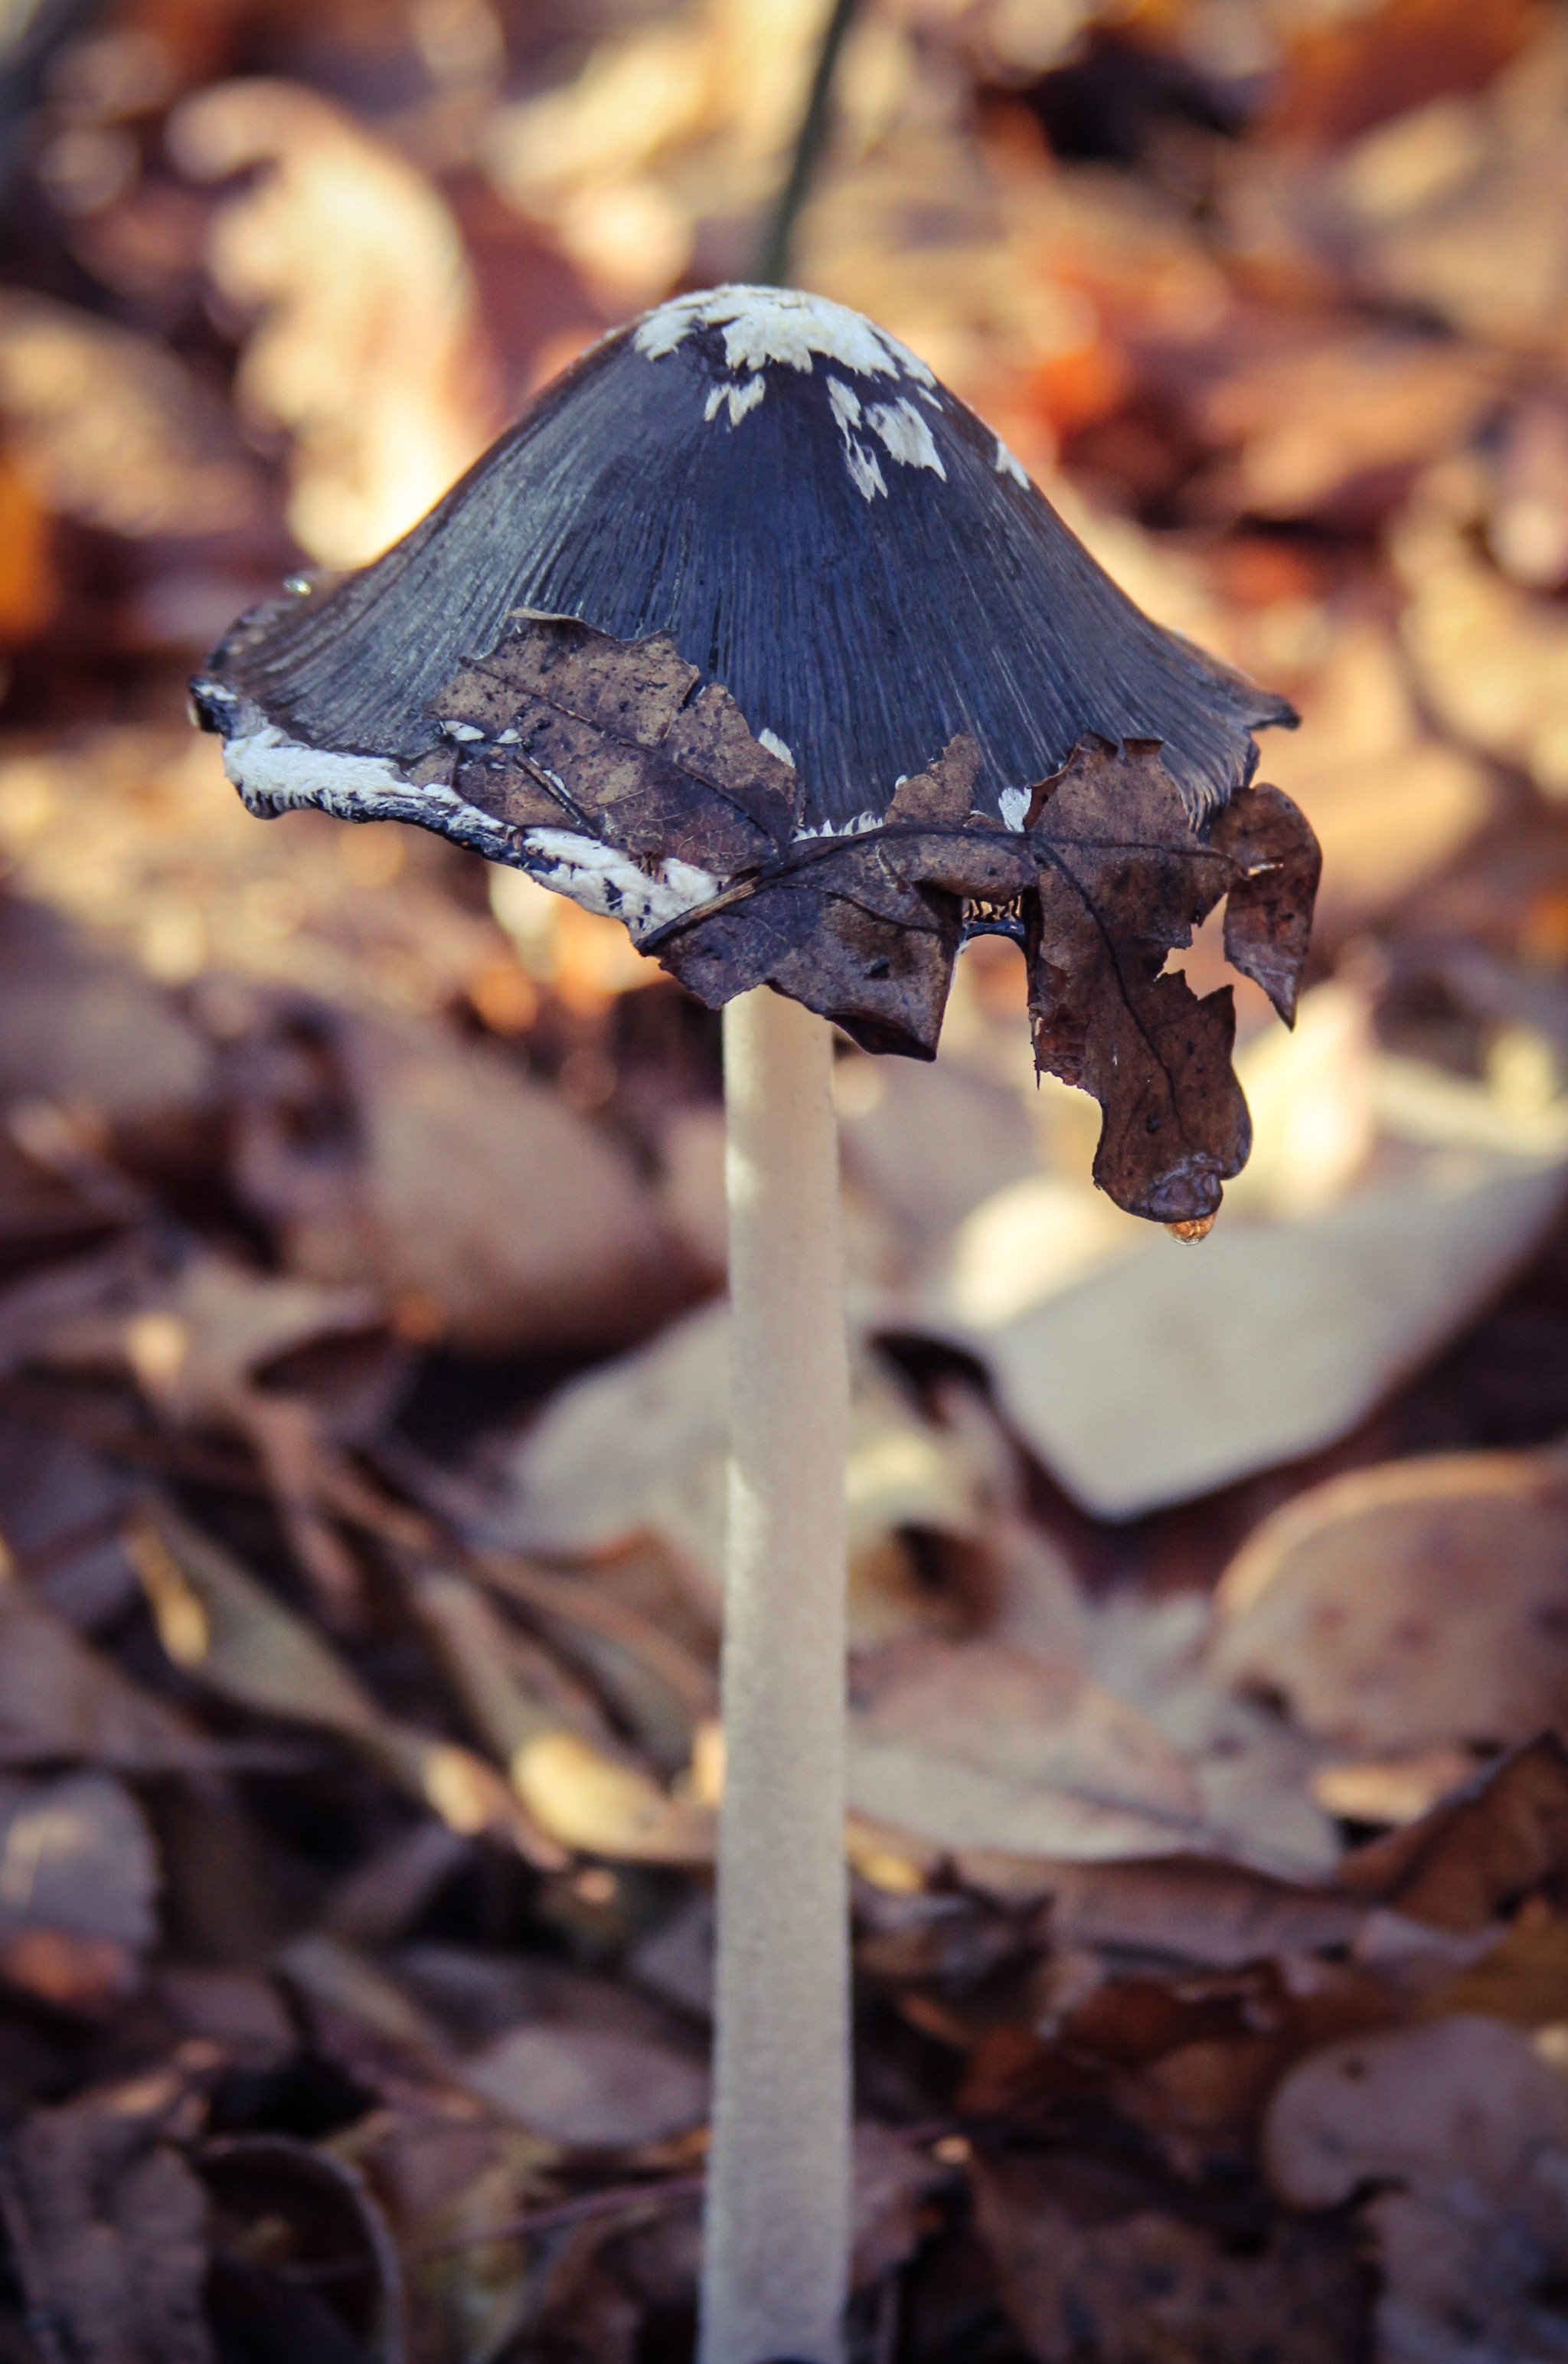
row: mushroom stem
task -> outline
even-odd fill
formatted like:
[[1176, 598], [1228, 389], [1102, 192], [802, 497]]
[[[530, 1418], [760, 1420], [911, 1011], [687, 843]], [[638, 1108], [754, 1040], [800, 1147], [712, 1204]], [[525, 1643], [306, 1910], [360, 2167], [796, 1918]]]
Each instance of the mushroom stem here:
[[715, 2099], [706, 2206], [700, 2364], [754, 2364], [778, 2358], [839, 2364], [849, 2261], [851, 2191], [848, 1901], [844, 1851], [847, 1356], [829, 1026], [764, 987], [734, 999], [724, 1011], [732, 1326], [732, 1442], [722, 1691], [727, 1757], [718, 1862]]

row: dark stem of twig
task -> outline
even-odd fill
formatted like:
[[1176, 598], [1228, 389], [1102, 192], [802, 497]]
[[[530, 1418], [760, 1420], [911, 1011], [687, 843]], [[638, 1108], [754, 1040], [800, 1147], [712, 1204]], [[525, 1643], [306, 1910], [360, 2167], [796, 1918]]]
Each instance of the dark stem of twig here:
[[834, 0], [822, 36], [807, 103], [796, 139], [789, 173], [780, 194], [759, 251], [753, 276], [759, 284], [787, 284], [795, 231], [830, 129], [832, 87], [842, 46], [858, 9], [859, 0]]

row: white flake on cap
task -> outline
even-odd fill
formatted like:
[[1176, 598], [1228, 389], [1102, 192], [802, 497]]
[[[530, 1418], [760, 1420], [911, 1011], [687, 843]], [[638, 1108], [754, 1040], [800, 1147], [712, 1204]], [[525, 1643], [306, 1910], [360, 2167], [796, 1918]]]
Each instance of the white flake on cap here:
[[716, 385], [709, 394], [704, 411], [705, 420], [711, 423], [727, 403], [731, 427], [738, 426], [751, 409], [762, 401], [766, 392], [766, 379], [759, 374], [738, 385]]
[[758, 743], [766, 751], [786, 764], [792, 771], [797, 768], [793, 752], [783, 739], [764, 726], [756, 734]]
[[907, 399], [901, 399], [893, 405], [873, 405], [867, 413], [867, 422], [894, 460], [909, 466], [932, 470], [945, 481], [947, 473], [926, 420]]
[[1033, 482], [1025, 468], [1001, 438], [997, 437], [994, 465], [996, 473], [1008, 475], [1027, 490]]
[[634, 332], [635, 348], [652, 361], [666, 356], [696, 329], [715, 326], [724, 329], [726, 362], [730, 369], [757, 371], [770, 364], [784, 364], [810, 374], [817, 354], [862, 375], [906, 375], [923, 386], [936, 384], [929, 368], [897, 340], [852, 310], [805, 291], [729, 284], [707, 292], [674, 298], [646, 316]]
[[1033, 793], [1028, 786], [1002, 789], [998, 795], [998, 807], [1004, 825], [1010, 831], [1021, 831], [1025, 827]]
[[319, 808], [347, 821], [397, 820], [430, 825], [433, 808], [456, 823], [463, 838], [492, 859], [508, 859], [516, 842], [516, 831], [470, 803], [439, 781], [410, 782], [385, 758], [312, 748], [291, 740], [274, 725], [265, 724], [254, 731], [226, 740], [223, 752], [224, 770], [249, 808], [266, 817], [292, 808]]
[[[663, 359], [700, 328], [722, 329], [726, 366], [749, 374], [712, 386], [705, 404], [704, 419], [711, 424], [727, 409], [732, 429], [763, 400], [768, 366], [784, 366], [813, 375], [817, 356], [865, 378], [905, 378], [927, 406], [941, 410], [933, 375], [926, 364], [892, 337], [848, 308], [797, 290], [728, 287], [673, 300], [647, 316], [634, 331], [633, 345], [651, 360]], [[829, 377], [827, 387], [851, 480], [867, 501], [888, 493], [875, 449], [852, 431], [863, 424], [879, 439], [889, 457], [904, 465], [930, 470], [945, 481], [947, 473], [925, 418], [906, 396], [862, 409], [862, 398], [841, 378]]]
[[311, 807], [348, 820], [399, 820], [429, 825], [436, 808], [488, 858], [516, 865], [520, 852], [542, 859], [541, 882], [592, 910], [621, 919], [635, 940], [710, 900], [721, 891], [721, 882], [707, 872], [673, 857], [646, 872], [623, 853], [567, 829], [534, 828], [523, 833], [477, 808], [441, 782], [411, 783], [384, 758], [315, 749], [292, 741], [274, 726], [266, 724], [252, 733], [229, 740], [224, 747], [225, 772], [250, 808], [263, 814]]
[[662, 862], [654, 874], [643, 870], [625, 853], [573, 831], [533, 827], [525, 833], [524, 848], [546, 864], [533, 871], [541, 883], [591, 910], [621, 920], [635, 941], [713, 899], [720, 891], [720, 882], [709, 873], [673, 857]]
[[857, 394], [840, 380], [832, 377], [827, 382], [830, 406], [843, 440], [847, 468], [857, 488], [868, 501], [879, 494], [885, 497], [887, 490], [875, 453], [851, 431], [862, 423], [862, 406]]

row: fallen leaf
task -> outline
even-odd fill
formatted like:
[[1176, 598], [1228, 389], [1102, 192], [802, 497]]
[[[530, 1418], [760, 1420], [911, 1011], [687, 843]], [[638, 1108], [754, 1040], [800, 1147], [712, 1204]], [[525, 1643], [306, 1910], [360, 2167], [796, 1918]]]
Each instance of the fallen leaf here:
[[1526, 1897], [1542, 1891], [1557, 1903], [1568, 1897], [1568, 1754], [1555, 1735], [1546, 1734], [1499, 1759], [1409, 1825], [1355, 1851], [1340, 1865], [1340, 1879], [1351, 1892], [1391, 1907], [1405, 1920], [1448, 1932], [1485, 1930]]
[[166, 2071], [116, 2088], [92, 2090], [60, 2107], [35, 2112], [17, 2133], [0, 2192], [13, 2252], [31, 2312], [68, 2338], [82, 2364], [212, 2364], [214, 2350], [202, 2303], [207, 2259], [208, 2205], [203, 2187], [170, 2137], [190, 2115], [190, 2087], [178, 2073]]
[[[642, 1349], [570, 1382], [502, 1456], [488, 1531], [517, 1549], [575, 1557], [606, 1556], [650, 1533], [666, 1544], [710, 1613], [721, 1596], [728, 1444], [728, 1315], [720, 1305], [687, 1316]], [[880, 1358], [863, 1349], [855, 1356], [846, 1483], [851, 1561], [850, 1616], [853, 1640], [867, 1644], [915, 1627], [954, 1622], [952, 1603], [933, 1589], [899, 1541], [904, 1530], [924, 1533], [986, 1555], [990, 1471], [978, 1444], [924, 1417]]]
[[546, 2024], [517, 2029], [466, 2062], [462, 2072], [467, 2084], [500, 2113], [534, 2131], [577, 2149], [639, 2148], [662, 2142], [700, 2124], [707, 2110], [707, 2075], [700, 2061], [645, 2039], [616, 2032]]
[[129, 1534], [129, 1545], [164, 1647], [172, 1660], [195, 1679], [250, 1712], [330, 1732], [367, 1756], [382, 1774], [465, 1836], [485, 1832], [509, 1842], [543, 1868], [559, 1868], [565, 1859], [562, 1850], [534, 1825], [495, 1769], [460, 1746], [386, 1715], [313, 1627], [281, 1604], [227, 1553], [161, 1504], [149, 1504], [139, 1515]]
[[218, 2339], [228, 2345], [267, 2343], [277, 2353], [310, 2358], [354, 2352], [395, 2361], [405, 2353], [406, 2328], [402, 2268], [391, 2230], [363, 2174], [329, 2148], [273, 2133], [223, 2136], [204, 2143], [197, 2160], [212, 2209], [209, 2236], [213, 2254], [206, 2291], [207, 2315]]
[[212, 1763], [212, 1746], [185, 1715], [132, 1681], [110, 1657], [93, 1649], [61, 1617], [12, 1584], [0, 1584], [0, 1766], [16, 1767], [75, 1761], [136, 1774], [196, 1769]]
[[412, 1310], [431, 1329], [470, 1352], [556, 1351], [618, 1344], [668, 1311], [682, 1285], [652, 1196], [614, 1142], [499, 1054], [408, 1025], [397, 1028], [339, 1017], [328, 1023], [324, 1041], [352, 1109], [353, 1143], [345, 1147], [341, 1120], [315, 1143], [285, 1102], [261, 1093], [250, 1102], [239, 1159], [239, 1182], [250, 1205], [279, 1225], [292, 1270], [316, 1283], [371, 1285], [388, 1305]]
[[1366, 1912], [1356, 1900], [1330, 1888], [1287, 1882], [1242, 1867], [1198, 1858], [1173, 1857], [1158, 1862], [1051, 1863], [965, 1850], [954, 1861], [963, 1884], [1004, 1901], [1049, 1901], [1051, 1941], [1062, 1948], [1113, 1956], [1162, 1957], [1216, 1969], [1235, 1969], [1262, 1960], [1331, 1951], [1351, 1943]]
[[[1459, 460], [1444, 463], [1418, 486], [1392, 541], [1393, 555], [1407, 596], [1401, 630], [1423, 697], [1438, 719], [1457, 738], [1493, 757], [1525, 769], [1550, 797], [1568, 797], [1568, 697], [1563, 688], [1568, 631], [1557, 601], [1508, 578], [1488, 557], [1480, 538], [1486, 520], [1486, 481], [1480, 468]], [[1568, 129], [1564, 128], [1564, 160], [1568, 178]]]
[[1374, 1078], [1383, 1131], [1396, 1123], [1417, 1137], [1386, 1146], [1362, 1187], [1319, 1212], [1293, 1221], [1222, 1223], [1198, 1252], [1155, 1236], [1110, 1238], [1102, 1215], [1084, 1216], [1068, 1255], [1052, 1259], [1051, 1239], [1031, 1252], [1031, 1235], [1075, 1216], [1078, 1192], [1040, 1193], [1005, 1235], [1038, 1271], [1024, 1304], [972, 1266], [964, 1300], [946, 1283], [924, 1301], [923, 1323], [979, 1356], [992, 1373], [1004, 1415], [1075, 1498], [1100, 1517], [1123, 1518], [1212, 1490], [1254, 1470], [1307, 1455], [1347, 1433], [1462, 1324], [1528, 1256], [1562, 1203], [1564, 1152], [1554, 1143], [1558, 1118], [1511, 1133], [1487, 1093], [1418, 1067], [1402, 1110], [1408, 1064], [1387, 1061]]
[[562, 1845], [615, 1859], [690, 1865], [712, 1861], [716, 1835], [712, 1810], [691, 1799], [672, 1798], [602, 1731], [562, 1724], [558, 1703], [528, 1696], [509, 1667], [508, 1631], [477, 1589], [459, 1577], [431, 1573], [416, 1579], [413, 1597], [446, 1668], [484, 1742], [506, 1767], [514, 1790], [534, 1821]]
[[1018, 1855], [1092, 1859], [1194, 1851], [1204, 1845], [1201, 1793], [1180, 1756], [1139, 1713], [1088, 1679], [1078, 1667], [984, 1643], [951, 1647], [932, 1641], [897, 1645], [866, 1664], [857, 1680], [850, 1753], [850, 1802], [864, 1814], [948, 1849], [991, 1848]]
[[1568, 1923], [1541, 1907], [1522, 1912], [1475, 1965], [1460, 1970], [1420, 1999], [1419, 2014], [1424, 2017], [1478, 2014], [1528, 2029], [1562, 2026], [1568, 1992]]
[[1295, 2207], [1334, 2208], [1368, 2185], [1389, 2185], [1364, 2205], [1363, 2215], [1375, 2241], [1383, 2286], [1377, 2307], [1380, 2353], [1395, 2364], [1418, 2357], [1446, 2364], [1480, 2357], [1551, 2357], [1568, 2347], [1552, 2292], [1568, 2261], [1568, 2088], [1520, 2032], [1473, 2014], [1330, 2046], [1285, 2079], [1272, 2104], [1264, 2144], [1268, 2170], [1279, 2193]]
[[87, 312], [12, 287], [0, 296], [0, 407], [16, 465], [49, 510], [131, 538], [222, 532], [254, 522], [261, 507], [261, 485], [224, 402], [167, 347]]
[[0, 1049], [0, 1098], [13, 1101], [33, 1098], [86, 1109], [107, 1124], [139, 1124], [198, 1109], [209, 1101], [215, 1074], [210, 1049], [166, 996], [128, 966], [85, 942], [62, 919], [35, 904], [0, 898], [0, 988], [5, 994], [7, 1021]]
[[312, 556], [336, 566], [361, 563], [406, 529], [474, 457], [494, 428], [493, 394], [469, 268], [456, 226], [437, 190], [405, 156], [326, 97], [304, 86], [259, 77], [210, 85], [186, 100], [171, 119], [170, 144], [182, 168], [205, 181], [255, 174], [215, 216], [207, 260], [227, 300], [261, 317], [240, 361], [239, 396], [252, 417], [282, 426], [295, 440], [289, 527]]
[[15, 1987], [59, 2008], [95, 2014], [137, 1987], [139, 1959], [157, 1937], [155, 1901], [161, 1882], [158, 1855], [140, 1810], [118, 1782], [92, 1772], [29, 1781], [0, 1778], [0, 1975]]
[[1280, 1696], [1301, 1725], [1346, 1747], [1383, 1752], [1453, 1742], [1514, 1743], [1568, 1722], [1568, 1474], [1551, 1455], [1481, 1454], [1432, 1456], [1347, 1474], [1302, 1494], [1257, 1529], [1226, 1572], [1216, 1600], [1219, 1620], [1210, 1661], [1220, 1680]]
[[1157, 2364], [1157, 2359], [1202, 2358], [1205, 2364], [1253, 2364], [1264, 2357], [1287, 2364], [1333, 2364], [1360, 2348], [1366, 2312], [1364, 2276], [1344, 2234], [1287, 2217], [1250, 2223], [1239, 2239], [1169, 2193], [1153, 2202], [1113, 2171], [1023, 2157], [984, 2155], [972, 2168], [978, 2229], [995, 2259], [1008, 2316], [1040, 2364], [1069, 2364], [1086, 2350], [1106, 2364]]
[[1474, 1774], [1477, 1761], [1473, 1752], [1448, 1743], [1388, 1755], [1320, 1764], [1311, 1777], [1311, 1793], [1323, 1811], [1338, 1819], [1367, 1825], [1404, 1825], [1418, 1819]]
[[[1271, 751], [1270, 770], [1305, 815], [1324, 850], [1317, 925], [1335, 936], [1382, 915], [1412, 889], [1440, 873], [1491, 816], [1495, 795], [1485, 767], [1425, 725], [1397, 643], [1389, 630], [1368, 621], [1343, 629], [1298, 695], [1304, 728]], [[1474, 665], [1474, 652], [1467, 646], [1464, 664]]]

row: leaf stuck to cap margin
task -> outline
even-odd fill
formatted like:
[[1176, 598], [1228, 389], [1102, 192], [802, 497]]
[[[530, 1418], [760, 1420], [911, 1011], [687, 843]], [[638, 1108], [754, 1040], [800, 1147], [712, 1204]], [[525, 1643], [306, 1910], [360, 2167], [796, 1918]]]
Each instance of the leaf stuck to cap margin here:
[[882, 823], [842, 837], [792, 838], [796, 786], [792, 769], [756, 741], [728, 692], [700, 681], [666, 637], [623, 644], [578, 623], [521, 617], [492, 654], [464, 666], [433, 706], [446, 728], [462, 733], [451, 782], [462, 801], [519, 832], [548, 826], [588, 833], [638, 864], [674, 858], [728, 884], [643, 938], [643, 947], [711, 1007], [765, 982], [830, 1019], [868, 1050], [932, 1058], [967, 914], [1006, 906], [1024, 930], [1038, 1065], [1095, 1096], [1105, 1118], [1094, 1176], [1118, 1204], [1171, 1225], [1204, 1224], [1249, 1152], [1251, 1122], [1229, 1065], [1235, 1019], [1229, 987], [1197, 1000], [1164, 961], [1225, 897], [1227, 954], [1292, 1021], [1320, 862], [1309, 825], [1277, 789], [1245, 788], [1208, 821], [1195, 821], [1155, 742], [1084, 739], [1057, 775], [1034, 786], [1024, 829], [1006, 829], [969, 807], [980, 755], [973, 737], [959, 733], [923, 773], [899, 783]]

